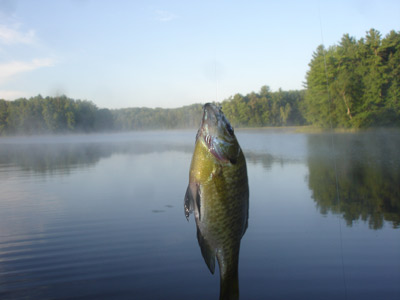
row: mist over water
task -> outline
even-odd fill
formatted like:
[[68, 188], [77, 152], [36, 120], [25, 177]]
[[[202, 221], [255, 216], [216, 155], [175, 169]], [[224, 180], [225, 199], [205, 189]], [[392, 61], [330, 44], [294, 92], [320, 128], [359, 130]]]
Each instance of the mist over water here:
[[[184, 215], [183, 202], [196, 130], [124, 133], [120, 134], [0, 138], [0, 299], [7, 299], [128, 299], [217, 299], [219, 291], [219, 274], [210, 275], [198, 248], [193, 221], [188, 224]], [[345, 299], [346, 292], [349, 299], [398, 299], [400, 295], [400, 228], [400, 160], [398, 154], [400, 135], [398, 131], [372, 131], [353, 134], [303, 134], [262, 130], [237, 130], [236, 134], [247, 159], [250, 190], [249, 228], [241, 243], [239, 274], [241, 299]], [[339, 199], [336, 193], [336, 173], [338, 180]]]

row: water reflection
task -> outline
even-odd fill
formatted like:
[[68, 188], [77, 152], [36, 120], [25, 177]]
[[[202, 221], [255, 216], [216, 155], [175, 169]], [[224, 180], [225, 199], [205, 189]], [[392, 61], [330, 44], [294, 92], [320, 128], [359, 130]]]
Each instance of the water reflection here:
[[[174, 136], [174, 132], [163, 133], [157, 132], [148, 132], [150, 133], [136, 134], [92, 136], [83, 137], [77, 136], [73, 137], [19, 138], [4, 139], [0, 140], [0, 178], [2, 173], [1, 171], [7, 169], [4, 173], [6, 175], [10, 173], [10, 168], [17, 168], [24, 171], [39, 173], [54, 173], [52, 172], [67, 174], [77, 168], [87, 168], [95, 165], [102, 159], [107, 158], [117, 154], [145, 154], [157, 152], [174, 151], [178, 151], [190, 153], [194, 147], [186, 141], [184, 137], [184, 132], [179, 142]], [[167, 139], [169, 134], [172, 139]]]
[[[355, 134], [336, 134], [332, 136], [322, 135], [308, 135], [308, 161], [309, 173], [308, 184], [313, 193], [313, 198], [322, 214], [332, 213], [341, 214], [349, 226], [358, 219], [369, 223], [370, 228], [381, 229], [385, 220], [390, 222], [397, 229], [400, 225], [400, 158], [398, 150], [400, 146], [400, 134], [396, 131], [374, 131]], [[337, 174], [339, 199], [336, 190], [336, 176]], [[335, 175], [335, 163], [337, 172]]]
[[[165, 132], [140, 132], [121, 134], [78, 136], [64, 136], [44, 137], [0, 138], [0, 177], [10, 172], [10, 168], [15, 168], [19, 170], [41, 174], [52, 173], [58, 173], [67, 174], [76, 169], [93, 167], [101, 160], [120, 154], [143, 154], [170, 151], [177, 151], [185, 153], [192, 153], [194, 144], [192, 131], [169, 131]], [[248, 163], [261, 165], [268, 170], [276, 163], [283, 165], [287, 163], [298, 163], [304, 160], [298, 157], [298, 153], [304, 152], [303, 145], [304, 136], [298, 135], [292, 136], [288, 139], [285, 135], [272, 134], [268, 131], [262, 135], [255, 130], [257, 143], [249, 137], [249, 132], [239, 133], [244, 141], [243, 148]], [[301, 146], [296, 149], [295, 145], [299, 145], [299, 138]], [[287, 142], [282, 146], [283, 141]]]
[[[182, 214], [182, 192], [187, 186], [188, 165], [194, 148], [194, 131], [182, 132], [119, 134], [106, 136], [0, 139], [0, 299], [165, 299], [212, 299], [219, 292], [218, 279], [209, 275], [194, 236], [193, 226], [188, 226]], [[378, 233], [360, 221], [356, 226], [343, 228], [343, 251], [349, 299], [398, 299], [400, 270], [398, 229], [392, 229], [388, 224], [399, 228], [399, 158], [399, 135], [390, 134], [373, 136], [356, 134], [335, 136], [335, 149], [341, 193], [349, 192], [339, 207], [335, 201], [334, 173], [330, 137], [319, 135], [270, 134], [266, 131], [249, 131], [241, 133], [239, 140], [246, 156], [251, 188], [250, 226], [241, 248], [240, 275], [242, 297], [249, 299], [340, 299], [343, 295], [341, 287], [343, 281], [338, 242], [337, 218], [332, 213], [344, 214], [346, 218], [354, 214], [350, 220], [373, 219], [372, 214], [380, 216], [385, 225]], [[315, 211], [315, 203], [325, 215]], [[363, 216], [362, 206], [369, 207]], [[356, 199], [359, 206], [352, 207]]]
[[113, 150], [103, 145], [100, 146], [91, 144], [80, 145], [72, 144], [65, 144], [61, 145], [57, 144], [49, 144], [45, 145], [41, 144], [32, 144], [30, 145], [2, 145], [0, 152], [0, 166], [17, 167], [25, 171], [31, 171], [41, 173], [51, 172], [59, 170], [68, 173], [72, 168], [79, 167], [87, 167], [95, 164], [102, 158], [109, 157]]
[[[386, 219], [396, 228], [400, 227], [400, 157], [397, 152], [400, 147], [400, 131], [385, 130], [346, 134], [333, 134], [333, 149], [331, 136], [323, 134], [303, 134], [293, 135], [264, 132], [242, 132], [240, 137], [243, 141], [243, 148], [248, 164], [260, 165], [269, 172], [275, 164], [282, 166], [294, 164], [306, 164], [309, 170], [308, 185], [319, 210], [323, 214], [332, 213], [341, 214], [349, 226], [355, 221], [360, 220], [367, 221], [372, 229], [380, 229]], [[69, 174], [83, 168], [92, 168], [102, 160], [115, 155], [135, 155], [173, 151], [189, 154], [194, 150], [193, 131], [168, 132], [155, 132], [89, 136], [34, 138], [0, 138], [0, 179], [7, 179], [16, 176]], [[339, 192], [339, 202], [336, 194], [335, 166], [336, 162]], [[6, 191], [2, 191], [4, 196]]]
[[262, 153], [250, 151], [246, 151], [248, 152], [245, 152], [246, 159], [249, 163], [256, 164], [261, 164], [263, 168], [267, 170], [271, 170], [271, 169], [274, 164], [278, 164], [282, 166], [286, 164], [304, 163], [302, 159], [292, 157], [282, 156], [273, 155], [269, 153]]

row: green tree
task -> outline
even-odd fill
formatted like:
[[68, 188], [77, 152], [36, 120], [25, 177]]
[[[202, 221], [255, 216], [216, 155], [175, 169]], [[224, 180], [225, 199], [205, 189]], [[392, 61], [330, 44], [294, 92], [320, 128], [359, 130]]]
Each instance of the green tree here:
[[357, 72], [357, 69], [359, 62], [357, 55], [357, 44], [355, 39], [346, 34], [343, 37], [339, 45], [336, 50], [336, 62], [335, 79], [332, 83], [332, 96], [335, 102], [336, 115], [337, 125], [350, 128], [353, 116], [356, 112], [354, 111], [358, 105], [357, 101], [360, 99], [362, 86], [361, 77]]
[[8, 112], [7, 110], [8, 102], [2, 99], [0, 99], [0, 135], [3, 135], [7, 130], [7, 120]]
[[[325, 69], [332, 65], [334, 60], [333, 55], [334, 50], [332, 48], [327, 51], [321, 44], [313, 54], [311, 62], [309, 64], [310, 68], [306, 76], [306, 88], [307, 88], [305, 97], [306, 111], [306, 120], [311, 123], [323, 127], [329, 127], [332, 120], [332, 104], [330, 101], [330, 92], [328, 82], [333, 82], [332, 73]], [[331, 62], [328, 66], [327, 61]]]
[[280, 108], [281, 124], [286, 125], [287, 123], [288, 118], [291, 112], [291, 107], [289, 103], [287, 103], [284, 108], [282, 105]]
[[42, 102], [42, 114], [46, 127], [49, 132], [56, 132], [59, 126], [59, 124], [57, 124], [57, 114], [56, 109], [54, 103], [54, 99], [49, 97], [46, 97]]
[[371, 29], [365, 37], [357, 41], [346, 33], [342, 38], [338, 46], [333, 46], [326, 50], [320, 45], [314, 53], [306, 77], [306, 84], [307, 90], [304, 103], [307, 121], [315, 125], [327, 127], [331, 125], [336, 127], [366, 127], [399, 124], [399, 53], [400, 41], [399, 34], [393, 31], [384, 38], [377, 30]]
[[80, 131], [86, 132], [90, 132], [94, 131], [95, 127], [95, 120], [97, 108], [92, 102], [88, 101], [77, 100], [76, 102], [75, 100], [75, 106], [74, 110], [76, 111], [75, 122], [75, 127]]
[[114, 129], [114, 121], [112, 113], [107, 109], [98, 109], [95, 114], [94, 129], [97, 131], [105, 131], [105, 130], [109, 131]]
[[391, 31], [382, 42], [381, 46], [379, 50], [379, 55], [382, 61], [386, 66], [384, 73], [384, 80], [385, 82], [384, 87], [386, 100], [385, 103], [386, 118], [391, 121], [394, 120], [395, 125], [400, 125], [400, 33], [393, 31]]

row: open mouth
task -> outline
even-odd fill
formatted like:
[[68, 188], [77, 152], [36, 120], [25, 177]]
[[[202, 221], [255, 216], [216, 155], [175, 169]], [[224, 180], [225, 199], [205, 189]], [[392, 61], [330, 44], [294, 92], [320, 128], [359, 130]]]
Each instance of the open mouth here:
[[[209, 151], [220, 161], [226, 162], [230, 161], [226, 155], [224, 149], [229, 148], [230, 144], [230, 139], [234, 138], [233, 129], [222, 113], [221, 109], [212, 104], [205, 104], [204, 109], [204, 113], [202, 121], [201, 127], [198, 133], [198, 137], [201, 135]], [[225, 137], [220, 137], [219, 135], [223, 135]]]

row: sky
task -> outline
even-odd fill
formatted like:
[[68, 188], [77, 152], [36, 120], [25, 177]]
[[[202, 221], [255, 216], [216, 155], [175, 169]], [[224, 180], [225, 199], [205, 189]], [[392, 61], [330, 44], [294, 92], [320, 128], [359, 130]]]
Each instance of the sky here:
[[329, 1], [273, 1], [261, 0], [229, 1], [217, 0], [187, 1], [57, 0], [0, 0], [0, 99], [12, 100], [22, 97], [65, 95], [70, 98], [93, 101], [99, 108], [150, 107], [171, 108], [212, 101], [220, 102], [237, 93], [246, 94], [259, 91], [265, 84], [273, 91], [303, 89], [305, 77], [313, 53], [319, 45], [331, 46], [339, 43], [342, 36], [347, 33], [358, 39], [363, 38], [369, 29], [374, 28], [384, 36], [392, 30], [400, 31], [400, 0], [359, 1], [343, 0]]

